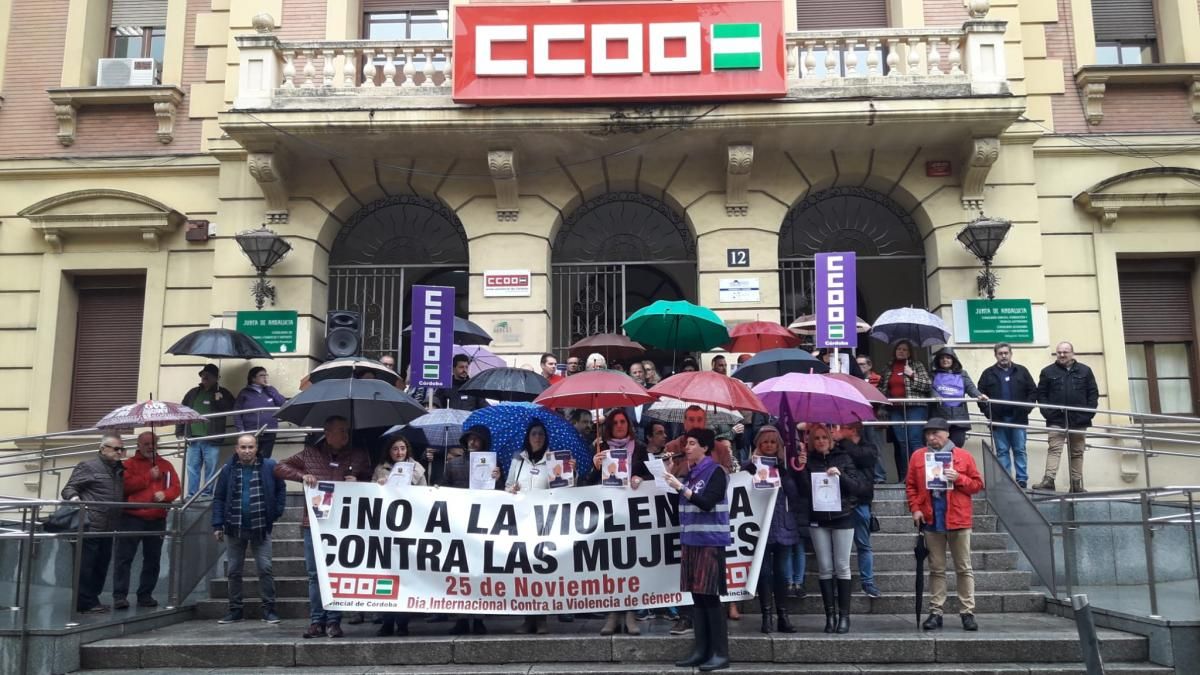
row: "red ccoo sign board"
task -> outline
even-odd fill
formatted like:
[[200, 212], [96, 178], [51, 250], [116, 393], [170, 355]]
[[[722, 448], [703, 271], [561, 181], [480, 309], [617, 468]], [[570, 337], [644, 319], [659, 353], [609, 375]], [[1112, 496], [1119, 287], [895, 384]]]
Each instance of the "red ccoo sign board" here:
[[456, 6], [453, 45], [453, 99], [462, 103], [497, 104], [541, 102], [730, 100], [779, 98], [787, 94], [782, 2], [778, 0], [740, 0], [729, 2], [590, 2], [559, 4], [466, 4]]

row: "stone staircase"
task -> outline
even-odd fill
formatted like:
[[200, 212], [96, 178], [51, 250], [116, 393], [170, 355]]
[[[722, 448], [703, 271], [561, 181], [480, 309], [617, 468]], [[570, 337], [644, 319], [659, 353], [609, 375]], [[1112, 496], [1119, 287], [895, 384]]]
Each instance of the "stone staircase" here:
[[[685, 655], [691, 639], [670, 636], [667, 620], [642, 622], [643, 636], [598, 636], [600, 619], [582, 618], [571, 623], [550, 621], [551, 636], [513, 636], [517, 618], [488, 618], [489, 636], [451, 637], [446, 634], [450, 624], [413, 619], [410, 638], [376, 638], [373, 624], [346, 626], [346, 640], [302, 640], [300, 636], [307, 624], [307, 592], [300, 527], [301, 507], [296, 494], [275, 530], [274, 569], [282, 625], [270, 626], [254, 620], [262, 616], [252, 561], [246, 560], [246, 623], [219, 627], [214, 621], [226, 612], [227, 579], [220, 577], [210, 582], [210, 599], [199, 602], [196, 620], [135, 637], [111, 639], [83, 646], [80, 656], [85, 669], [95, 673], [153, 669], [164, 672], [261, 672], [264, 667], [312, 668], [311, 673], [416, 672], [559, 673], [678, 673], [671, 663]], [[984, 499], [976, 498], [973, 562], [980, 633], [964, 633], [958, 626], [953, 571], [948, 572], [947, 628], [928, 634], [916, 628], [914, 613], [914, 530], [899, 486], [879, 486], [874, 509], [883, 530], [873, 536], [876, 582], [884, 597], [872, 600], [858, 592], [857, 560], [850, 561], [855, 572], [852, 633], [842, 636], [824, 634], [814, 558], [808, 560], [807, 598], [790, 600], [797, 635], [758, 633], [757, 602], [744, 603], [742, 621], [731, 623], [733, 672], [875, 672], [1084, 673], [1074, 623], [1045, 614], [1045, 596], [1031, 588], [1030, 572], [1017, 569], [1018, 555]], [[1116, 631], [1100, 631], [1107, 673], [1170, 673], [1174, 670], [1147, 663], [1149, 648], [1145, 637]]]

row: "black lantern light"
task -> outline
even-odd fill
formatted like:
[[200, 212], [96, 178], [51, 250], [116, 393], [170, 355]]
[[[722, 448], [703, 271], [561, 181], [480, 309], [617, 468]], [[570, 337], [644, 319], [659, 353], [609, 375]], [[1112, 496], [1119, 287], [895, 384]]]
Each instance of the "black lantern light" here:
[[260, 229], [241, 232], [235, 236], [237, 243], [255, 268], [259, 276], [252, 287], [252, 294], [255, 299], [257, 309], [261, 310], [268, 298], [273, 306], [275, 302], [275, 288], [266, 278], [267, 272], [284, 257], [293, 247], [277, 234], [263, 225]]
[[981, 216], [967, 224], [957, 235], [957, 240], [983, 264], [984, 268], [977, 280], [979, 294], [985, 294], [989, 300], [994, 299], [995, 290], [998, 284], [998, 279], [991, 269], [993, 259], [1004, 240], [1011, 227], [1011, 221]]

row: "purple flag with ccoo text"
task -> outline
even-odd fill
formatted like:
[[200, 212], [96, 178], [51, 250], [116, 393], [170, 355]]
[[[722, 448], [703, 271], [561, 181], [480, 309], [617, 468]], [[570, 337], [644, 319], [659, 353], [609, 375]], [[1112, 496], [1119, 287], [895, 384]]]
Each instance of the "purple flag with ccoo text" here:
[[438, 388], [450, 386], [452, 381], [453, 335], [455, 299], [455, 289], [451, 287], [414, 285], [412, 289], [412, 316], [410, 376], [409, 386], [432, 387]]
[[815, 340], [816, 346], [822, 348], [857, 348], [857, 328], [856, 253], [850, 252], [816, 253], [815, 260], [816, 293], [814, 306], [817, 330]]

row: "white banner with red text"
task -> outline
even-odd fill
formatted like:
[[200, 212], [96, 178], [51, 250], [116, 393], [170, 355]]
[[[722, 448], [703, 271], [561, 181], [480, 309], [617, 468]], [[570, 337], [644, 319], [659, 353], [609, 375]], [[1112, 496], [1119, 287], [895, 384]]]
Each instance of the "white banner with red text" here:
[[[323, 602], [326, 609], [485, 614], [551, 614], [638, 609], [692, 604], [691, 595], [680, 591], [680, 531], [674, 498], [645, 480], [638, 488], [579, 487], [519, 493], [420, 486], [389, 487], [373, 483], [323, 482], [306, 493]], [[728, 496], [733, 543], [726, 551], [727, 601], [752, 598], [765, 546], [758, 545], [770, 526], [777, 490], [752, 488], [750, 474], [738, 471], [730, 477]]]

